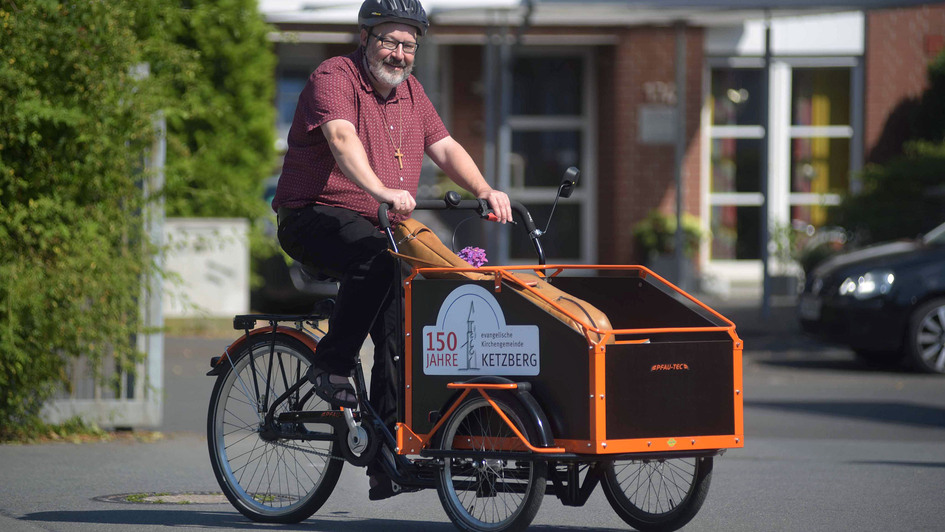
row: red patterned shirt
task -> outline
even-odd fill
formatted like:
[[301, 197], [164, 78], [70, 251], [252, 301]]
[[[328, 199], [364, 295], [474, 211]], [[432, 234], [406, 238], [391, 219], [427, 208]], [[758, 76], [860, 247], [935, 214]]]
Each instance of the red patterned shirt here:
[[[331, 58], [323, 62], [311, 75], [299, 98], [292, 125], [288, 134], [288, 148], [272, 206], [274, 210], [280, 207], [297, 208], [312, 204], [342, 207], [356, 211], [377, 225], [378, 202], [346, 177], [336, 163], [323, 133], [318, 128], [330, 120], [343, 119], [352, 123], [367, 153], [371, 167], [386, 187], [406, 190], [416, 196], [425, 149], [432, 144], [448, 136], [448, 132], [417, 79], [412, 76], [392, 90], [386, 101], [376, 93], [365, 72], [361, 48], [350, 55]], [[403, 168], [395, 154], [399, 148], [402, 154]], [[403, 217], [391, 216], [396, 221]]]

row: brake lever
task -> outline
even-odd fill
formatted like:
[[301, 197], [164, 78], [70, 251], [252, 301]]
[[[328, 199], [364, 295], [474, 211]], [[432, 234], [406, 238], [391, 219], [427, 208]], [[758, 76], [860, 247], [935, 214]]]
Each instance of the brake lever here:
[[[479, 202], [479, 207], [477, 211], [482, 219], [489, 221], [496, 222], [499, 220], [492, 209], [488, 205], [486, 200], [480, 198], [476, 200]], [[517, 223], [514, 219], [510, 219], [508, 223], [517, 224]]]

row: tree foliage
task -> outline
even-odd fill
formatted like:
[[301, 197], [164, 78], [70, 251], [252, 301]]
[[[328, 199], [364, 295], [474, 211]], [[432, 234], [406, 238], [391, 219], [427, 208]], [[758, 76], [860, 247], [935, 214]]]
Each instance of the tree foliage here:
[[929, 84], [921, 99], [911, 127], [913, 138], [905, 143], [902, 154], [881, 165], [868, 165], [861, 173], [862, 192], [845, 198], [839, 209], [837, 223], [859, 235], [860, 244], [914, 237], [931, 229], [945, 221], [945, 51], [930, 64], [928, 71]]
[[[168, 115], [168, 163], [166, 171], [167, 210], [170, 216], [259, 217], [266, 207], [260, 199], [262, 180], [271, 173], [273, 164], [275, 110], [273, 105], [275, 56], [266, 36], [270, 28], [260, 15], [256, 0], [182, 0], [174, 18], [167, 29], [168, 39], [196, 55], [198, 72], [193, 84], [175, 84], [172, 95], [179, 103], [179, 112]], [[157, 63], [160, 58], [154, 58], [155, 72], [159, 74], [177, 65]]]
[[272, 149], [272, 58], [255, 0], [0, 0], [0, 173], [0, 429], [32, 421], [51, 392], [64, 381], [64, 361], [83, 356], [96, 368], [106, 362], [127, 368], [137, 357], [133, 337], [142, 330], [137, 312], [143, 277], [152, 271], [154, 253], [143, 234], [145, 160], [154, 135], [154, 120], [159, 110], [166, 117], [169, 133], [167, 202], [173, 215], [259, 215], [259, 183], [268, 174]]
[[[124, 21], [134, 18], [135, 10], [124, 2], [66, 2], [39, 0], [17, 7], [12, 4], [0, 8], [0, 124], [0, 233], [0, 426], [16, 425], [35, 415], [63, 373], [62, 357], [85, 355], [100, 363], [107, 352], [121, 362], [136, 356], [130, 339], [137, 330], [138, 279], [149, 267], [141, 236], [141, 156], [151, 137], [156, 83], [135, 73], [149, 44], [141, 42]], [[145, 1], [141, 9], [154, 7]]]
[[928, 69], [928, 87], [922, 96], [915, 121], [914, 132], [914, 137], [919, 140], [923, 140], [935, 143], [945, 142], [945, 50], [934, 59]]

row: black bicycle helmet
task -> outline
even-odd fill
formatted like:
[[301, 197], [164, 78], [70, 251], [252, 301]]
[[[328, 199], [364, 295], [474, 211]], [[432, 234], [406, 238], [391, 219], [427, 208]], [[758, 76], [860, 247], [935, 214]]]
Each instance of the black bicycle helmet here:
[[429, 22], [422, 6], [418, 0], [365, 0], [360, 9], [358, 19], [359, 27], [370, 27], [387, 22], [396, 22], [411, 25], [418, 29], [420, 36], [423, 36], [429, 27]]

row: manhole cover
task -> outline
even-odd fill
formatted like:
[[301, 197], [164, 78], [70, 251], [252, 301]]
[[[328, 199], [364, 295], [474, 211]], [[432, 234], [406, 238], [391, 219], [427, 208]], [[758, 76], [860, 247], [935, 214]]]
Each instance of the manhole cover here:
[[109, 495], [95, 497], [94, 500], [105, 502], [120, 503], [145, 504], [228, 504], [228, 501], [222, 493], [216, 492], [146, 492], [142, 493], [133, 493]]

